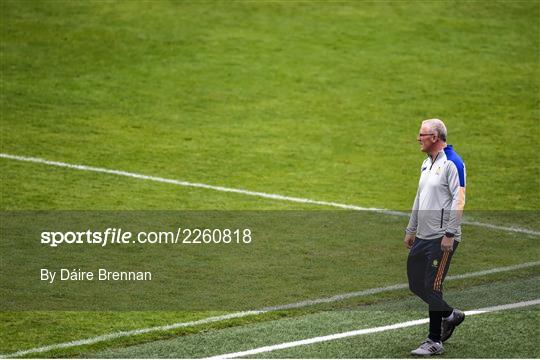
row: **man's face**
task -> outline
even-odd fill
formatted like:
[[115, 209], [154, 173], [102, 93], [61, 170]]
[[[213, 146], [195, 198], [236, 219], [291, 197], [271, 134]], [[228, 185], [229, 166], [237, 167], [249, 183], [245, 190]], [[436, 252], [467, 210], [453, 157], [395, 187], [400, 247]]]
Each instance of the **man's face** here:
[[417, 137], [418, 142], [420, 143], [421, 151], [425, 152], [429, 152], [437, 141], [437, 136], [434, 131], [431, 130], [429, 126], [425, 125], [422, 125], [419, 131], [419, 133]]

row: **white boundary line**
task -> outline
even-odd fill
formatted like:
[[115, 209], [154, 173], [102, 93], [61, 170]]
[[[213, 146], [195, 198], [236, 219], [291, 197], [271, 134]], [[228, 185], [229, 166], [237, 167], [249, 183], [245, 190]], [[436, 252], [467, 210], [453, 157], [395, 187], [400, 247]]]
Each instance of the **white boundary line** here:
[[[172, 184], [180, 186], [189, 187], [201, 188], [224, 192], [236, 193], [246, 195], [284, 201], [309, 204], [333, 207], [351, 210], [368, 211], [397, 216], [408, 217], [409, 213], [378, 208], [369, 208], [358, 206], [333, 202], [321, 201], [304, 198], [286, 196], [278, 194], [267, 193], [205, 184], [165, 178], [124, 171], [84, 165], [80, 165], [48, 160], [41, 158], [23, 156], [0, 153], [0, 158], [36, 163], [79, 170], [110, 174], [129, 177], [138, 179]], [[540, 232], [529, 229], [518, 227], [510, 227], [472, 221], [462, 220], [463, 224], [507, 231], [539, 236]]]
[[[419, 325], [429, 323], [429, 317], [422, 319], [414, 320], [383, 326], [357, 330], [335, 334], [311, 338], [302, 340], [284, 343], [261, 347], [249, 350], [233, 353], [224, 354], [206, 358], [214, 360], [221, 359], [228, 359], [237, 358], [259, 354], [273, 351], [312, 344], [340, 339], [362, 335], [376, 333]], [[531, 306], [540, 304], [540, 299], [533, 300], [484, 308], [467, 311], [464, 313], [469, 316], [482, 314], [499, 311]]]
[[[239, 312], [218, 316], [205, 318], [195, 321], [176, 323], [168, 325], [137, 329], [112, 333], [90, 338], [48, 345], [46, 346], [22, 350], [10, 354], [0, 355], [1, 358], [10, 358], [17, 357], [59, 349], [67, 348], [84, 345], [88, 345], [124, 337], [129, 337], [153, 332], [164, 331], [222, 321], [230, 319], [239, 318], [266, 313], [272, 311], [304, 307], [318, 304], [335, 302], [354, 297], [358, 297], [407, 288], [408, 284], [403, 283], [389, 286], [369, 289], [361, 291], [337, 295], [331, 297], [309, 300], [295, 303], [279, 305], [251, 311]], [[515, 265], [456, 275], [446, 277], [445, 281], [469, 278], [510, 271], [532, 267], [540, 265], [540, 261], [536, 261]]]
[[[336, 302], [351, 298], [366, 296], [389, 291], [407, 289], [408, 285], [406, 282], [385, 287], [373, 288], [355, 292], [340, 294], [329, 297], [303, 301], [295, 303], [287, 304], [264, 308], [261, 310], [268, 311], [281, 310], [298, 308], [326, 303]], [[456, 280], [477, 277], [492, 274], [522, 269], [540, 265], [540, 261], [536, 261], [534, 262], [530, 262], [509, 266], [490, 269], [476, 272], [472, 272], [458, 275], [447, 276], [444, 281]]]

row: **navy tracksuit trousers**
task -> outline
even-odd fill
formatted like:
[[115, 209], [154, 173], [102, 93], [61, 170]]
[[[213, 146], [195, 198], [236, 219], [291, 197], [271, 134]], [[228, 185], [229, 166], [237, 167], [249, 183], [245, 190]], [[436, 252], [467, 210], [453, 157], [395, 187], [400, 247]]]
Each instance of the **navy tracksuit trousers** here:
[[452, 312], [453, 308], [446, 303], [443, 299], [442, 288], [442, 284], [448, 270], [453, 253], [455, 252], [459, 243], [458, 241], [454, 241], [453, 249], [452, 253], [447, 251], [443, 252], [441, 248], [441, 238], [432, 240], [425, 240], [416, 238], [409, 253], [407, 263], [407, 272], [410, 290], [429, 305], [430, 325], [429, 338], [434, 341], [440, 341], [441, 337], [441, 329], [442, 317], [448, 317]]

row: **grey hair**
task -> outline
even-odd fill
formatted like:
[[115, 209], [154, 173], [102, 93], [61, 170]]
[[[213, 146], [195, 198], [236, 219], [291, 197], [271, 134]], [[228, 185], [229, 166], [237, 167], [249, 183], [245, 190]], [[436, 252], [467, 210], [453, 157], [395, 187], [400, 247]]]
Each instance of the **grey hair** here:
[[429, 119], [423, 121], [422, 124], [425, 124], [429, 126], [431, 130], [432, 131], [436, 132], [438, 136], [441, 140], [446, 142], [447, 136], [447, 130], [445, 125], [442, 120], [438, 119]]

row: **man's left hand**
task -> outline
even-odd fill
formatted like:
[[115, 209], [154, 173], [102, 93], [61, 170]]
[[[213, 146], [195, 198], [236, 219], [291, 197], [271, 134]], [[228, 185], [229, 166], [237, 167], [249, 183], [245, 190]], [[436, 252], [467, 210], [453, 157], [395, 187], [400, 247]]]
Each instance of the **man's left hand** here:
[[441, 246], [442, 251], [453, 251], [454, 239], [453, 237], [447, 237], [446, 235], [442, 237]]

